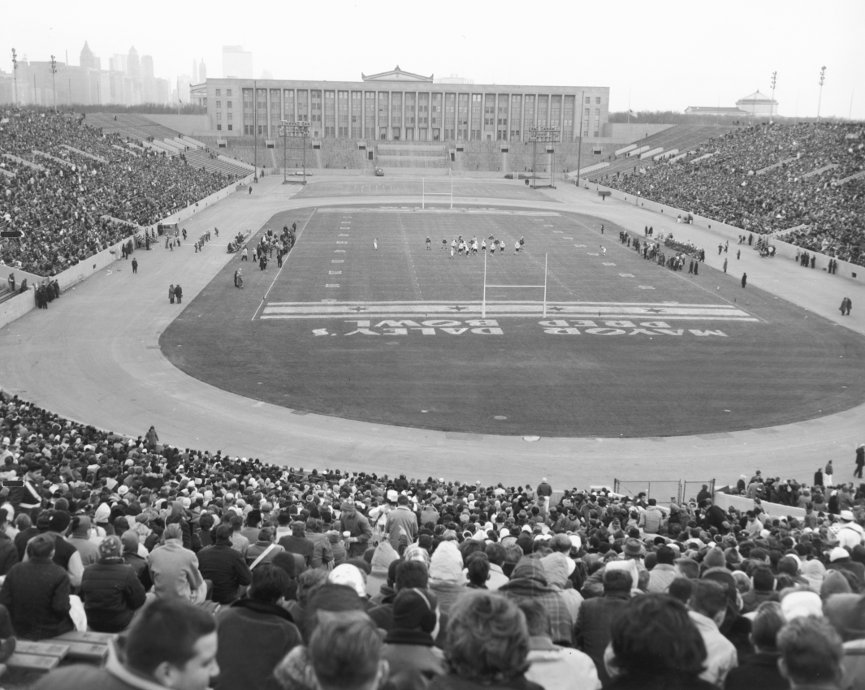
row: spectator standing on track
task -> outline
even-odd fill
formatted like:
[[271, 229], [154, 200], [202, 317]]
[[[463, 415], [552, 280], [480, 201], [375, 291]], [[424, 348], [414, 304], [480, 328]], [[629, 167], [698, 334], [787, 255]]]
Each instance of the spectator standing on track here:
[[170, 304], [174, 304], [175, 296], [175, 288], [173, 284], [170, 284], [168, 291], [168, 295], [170, 303]]
[[[743, 273], [742, 275], [741, 282], [741, 287], [745, 289], [747, 282], [747, 273]], [[726, 265], [726, 261], [725, 259], [725, 263]]]
[[855, 464], [856, 468], [854, 472], [854, 477], [862, 479], [863, 475], [863, 468], [865, 468], [865, 442], [856, 448], [855, 457]]
[[181, 305], [182, 297], [182, 290], [181, 285], [177, 284], [174, 289], [174, 291], [177, 303]]

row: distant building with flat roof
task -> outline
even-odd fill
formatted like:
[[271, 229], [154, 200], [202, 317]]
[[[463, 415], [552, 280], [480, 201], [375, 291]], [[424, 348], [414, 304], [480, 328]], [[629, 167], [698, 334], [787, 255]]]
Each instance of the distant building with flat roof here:
[[382, 141], [530, 141], [532, 128], [551, 128], [559, 131], [563, 143], [601, 137], [609, 116], [609, 87], [584, 86], [484, 85], [479, 84], [438, 82], [432, 77], [408, 72], [397, 67], [392, 70], [361, 76], [361, 81], [260, 80], [223, 78], [207, 80], [193, 87], [190, 98], [206, 108], [211, 134], [223, 137], [256, 136], [277, 139], [281, 120], [310, 122], [311, 138]]

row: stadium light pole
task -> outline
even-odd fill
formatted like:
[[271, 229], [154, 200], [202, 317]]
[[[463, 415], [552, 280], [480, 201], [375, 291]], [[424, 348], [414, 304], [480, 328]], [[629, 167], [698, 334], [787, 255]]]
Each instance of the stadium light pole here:
[[287, 155], [286, 143], [287, 139], [286, 124], [284, 119], [279, 126], [279, 130], [282, 135], [283, 141], [283, 169], [284, 173], [283, 180], [283, 184], [287, 183]]
[[[310, 125], [309, 121], [290, 121], [282, 120], [281, 123], [284, 136], [284, 168], [287, 171], [286, 152], [286, 137], [302, 138], [303, 153], [302, 164], [303, 184], [306, 185], [306, 140]], [[287, 182], [287, 172], [284, 174], [284, 183]]]
[[[582, 137], [583, 135], [583, 113], [585, 100], [584, 95], [584, 91], [581, 91], [581, 97], [579, 111], [578, 159], [577, 168], [577, 177], [576, 184], [579, 189], [580, 184], [581, 164]], [[629, 110], [628, 118], [630, 118], [630, 108]]]
[[11, 50], [13, 70], [13, 105], [17, 106], [18, 102], [17, 81], [17, 73], [18, 65], [16, 49], [13, 47]]
[[818, 105], [817, 112], [817, 119], [819, 122], [820, 116], [822, 96], [822, 92], [825, 79], [825, 75], [827, 67], [825, 65], [820, 68], [819, 83]]
[[257, 167], [257, 81], [253, 79], [253, 113], [254, 145], [254, 182], [258, 182]]
[[50, 57], [50, 61], [52, 77], [53, 104], [53, 108], [55, 113], [57, 112], [56, 89], [56, 74], [57, 72], [56, 59], [53, 53]]
[[777, 81], [777, 75], [778, 73], [777, 70], [772, 72], [770, 84], [771, 86], [771, 98], [772, 102], [770, 105], [770, 115], [772, 116], [776, 115], [775, 108], [774, 97]]

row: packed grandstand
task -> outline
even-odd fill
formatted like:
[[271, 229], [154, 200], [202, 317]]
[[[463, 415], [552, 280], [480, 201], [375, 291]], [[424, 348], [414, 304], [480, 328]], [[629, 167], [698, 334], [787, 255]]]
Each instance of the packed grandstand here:
[[[0, 640], [0, 658], [28, 685], [50, 667], [33, 660], [66, 655], [78, 643], [104, 647], [84, 670], [66, 663], [37, 681], [37, 687], [202, 688], [364, 688], [733, 688], [766, 687], [798, 687], [818, 681], [835, 688], [861, 688], [865, 682], [865, 485], [836, 481], [831, 462], [809, 480], [765, 476], [756, 468], [715, 494], [707, 487], [679, 502], [659, 504], [657, 497], [576, 486], [477, 484], [322, 468], [304, 470], [164, 443], [153, 428], [133, 439], [69, 420], [14, 396], [0, 396]], [[83, 118], [46, 112], [8, 111], [0, 126], [3, 230], [21, 230], [21, 237], [3, 237], [0, 261], [46, 277], [130, 235], [128, 224], [150, 225], [235, 181], [89, 128]], [[860, 128], [823, 123], [741, 129], [706, 148], [716, 154], [696, 164], [670, 163], [607, 184], [762, 233], [804, 224], [790, 239], [801, 246], [861, 263], [862, 177], [840, 183], [864, 170]], [[201, 619], [199, 637], [219, 640], [210, 659], [187, 640], [188, 653], [143, 664], [140, 655], [170, 654], [144, 633], [162, 606], [179, 621]], [[736, 172], [736, 191], [725, 191], [716, 182]], [[856, 462], [861, 479], [865, 447], [858, 448]], [[832, 202], [836, 223], [822, 223]], [[186, 667], [201, 662], [195, 681]]]

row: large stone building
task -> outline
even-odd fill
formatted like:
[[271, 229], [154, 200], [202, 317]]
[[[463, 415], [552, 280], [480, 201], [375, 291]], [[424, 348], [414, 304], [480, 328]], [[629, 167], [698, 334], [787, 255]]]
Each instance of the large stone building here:
[[359, 82], [306, 81], [300, 80], [208, 79], [192, 88], [191, 99], [206, 108], [210, 133], [224, 138], [256, 136], [269, 139], [278, 138], [281, 120], [310, 122], [309, 134], [312, 138], [377, 141], [529, 141], [532, 128], [549, 128], [559, 131], [562, 143], [602, 137], [609, 113], [609, 88], [586, 86], [526, 86], [436, 82], [433, 77], [410, 73], [397, 67], [393, 70], [371, 75], [362, 74]]

